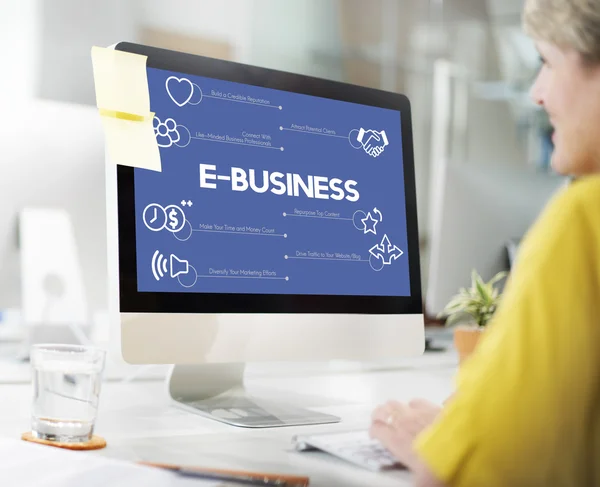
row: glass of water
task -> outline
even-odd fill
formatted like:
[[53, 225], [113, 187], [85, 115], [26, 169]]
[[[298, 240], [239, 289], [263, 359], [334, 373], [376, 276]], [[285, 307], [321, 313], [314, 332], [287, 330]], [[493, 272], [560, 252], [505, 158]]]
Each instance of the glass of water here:
[[106, 354], [104, 350], [93, 347], [73, 345], [49, 345], [32, 345], [30, 358], [33, 372], [32, 434], [35, 438], [51, 441], [73, 443], [86, 442], [92, 439], [96, 419]]

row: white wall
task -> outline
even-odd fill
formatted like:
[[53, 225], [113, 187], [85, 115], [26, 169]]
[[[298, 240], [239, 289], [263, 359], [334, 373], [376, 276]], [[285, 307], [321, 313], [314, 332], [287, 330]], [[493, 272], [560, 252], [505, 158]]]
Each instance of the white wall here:
[[42, 98], [86, 104], [96, 104], [90, 53], [92, 45], [107, 46], [123, 40], [135, 41], [137, 32], [136, 23], [138, 0], [50, 0], [39, 0], [40, 10], [40, 28], [38, 76], [36, 80], [36, 91]]
[[20, 264], [17, 240], [17, 216], [19, 211], [26, 207], [60, 208], [68, 210], [73, 222], [89, 301], [95, 310], [106, 309], [106, 230], [104, 175], [104, 140], [100, 118], [95, 107], [40, 100], [12, 100], [3, 103], [2, 108], [10, 115], [0, 120], [0, 129], [3, 151], [0, 160], [0, 261], [0, 308], [19, 306], [21, 290], [19, 286]]
[[336, 79], [340, 76], [339, 65], [333, 61], [317, 64], [314, 53], [339, 53], [341, 46], [338, 24], [337, 2], [329, 0], [253, 0], [253, 19], [251, 35], [251, 63], [266, 67], [304, 74]]
[[[436, 236], [432, 230], [439, 224], [434, 217], [442, 206], [440, 184], [444, 176], [440, 169], [446, 162], [479, 170], [483, 166], [499, 168], [527, 165], [527, 151], [523, 142], [519, 140], [516, 121], [510, 104], [506, 101], [491, 101], [478, 98], [472, 88], [477, 81], [502, 80], [496, 41], [489, 26], [476, 21], [462, 21], [448, 27], [449, 43], [452, 48], [447, 57], [450, 65], [460, 67], [451, 81], [443, 84], [449, 98], [440, 104], [437, 98], [433, 100], [432, 111], [420, 112], [415, 118], [415, 148], [420, 234], [428, 240], [428, 245], [422, 253], [423, 284], [427, 288], [429, 273], [429, 253], [433, 247], [445, 244], [441, 241], [435, 241]], [[427, 106], [423, 91], [425, 84], [420, 85], [416, 77], [410, 86], [413, 100]], [[436, 149], [428, 151], [426, 143], [431, 141], [434, 136], [442, 145], [436, 145]], [[441, 121], [444, 106], [449, 109], [448, 118]], [[425, 165], [423, 153], [429, 157]], [[416, 151], [422, 151], [420, 157]], [[460, 96], [462, 87], [462, 103]]]
[[[485, 164], [492, 166], [525, 166], [528, 160], [527, 149], [523, 141], [519, 141], [517, 122], [515, 114], [509, 101], [504, 100], [496, 101], [487, 100], [476, 97], [472, 89], [469, 101], [467, 136], [468, 140], [466, 159], [467, 163], [480, 165]], [[487, 28], [479, 34], [483, 48], [479, 48], [480, 66], [476, 79], [487, 81], [498, 81], [503, 79], [499, 49], [496, 38], [491, 28]]]
[[37, 56], [36, 49], [39, 32], [38, 24], [39, 12], [37, 0], [0, 0], [0, 58], [5, 69], [0, 77], [0, 93], [11, 98], [25, 98], [33, 96], [35, 83], [34, 76], [36, 69], [36, 62]]

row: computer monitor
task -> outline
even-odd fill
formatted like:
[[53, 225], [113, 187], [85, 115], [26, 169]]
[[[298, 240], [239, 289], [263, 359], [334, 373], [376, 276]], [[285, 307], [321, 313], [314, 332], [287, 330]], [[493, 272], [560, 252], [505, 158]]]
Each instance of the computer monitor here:
[[[77, 249], [76, 260], [80, 266], [87, 312], [91, 322], [93, 315], [106, 313], [107, 305], [106, 220], [104, 173], [104, 141], [102, 127], [95, 107], [43, 100], [20, 100], [3, 100], [2, 141], [0, 160], [0, 193], [2, 200], [0, 212], [0, 309], [14, 308], [21, 310], [24, 298], [21, 283], [21, 252], [24, 242], [19, 242], [19, 215], [23, 209], [30, 208], [65, 211], [69, 216]], [[50, 232], [43, 236], [47, 241], [55, 236]]]
[[501, 167], [482, 164], [441, 163], [432, 188], [432, 209], [428, 282], [425, 302], [427, 312], [433, 316], [439, 314], [459, 289], [470, 285], [472, 269], [477, 270], [484, 280], [490, 279], [498, 272], [510, 270], [510, 264], [518, 255], [518, 250], [515, 246], [525, 235], [551, 197], [566, 183], [567, 179], [553, 173], [539, 172], [528, 166], [511, 166]]
[[329, 422], [338, 418], [274, 406], [271, 410], [262, 401], [240, 400], [238, 394], [243, 392], [243, 363], [262, 361], [378, 360], [417, 355], [424, 350], [424, 324], [421, 299], [417, 220], [410, 105], [403, 95], [128, 43], [118, 43], [114, 49], [147, 56], [147, 79], [162, 172], [115, 165], [107, 158], [110, 303], [121, 328], [121, 349], [125, 361], [137, 364], [175, 363], [169, 382], [169, 393], [175, 401], [216, 419], [244, 426], [270, 426]]

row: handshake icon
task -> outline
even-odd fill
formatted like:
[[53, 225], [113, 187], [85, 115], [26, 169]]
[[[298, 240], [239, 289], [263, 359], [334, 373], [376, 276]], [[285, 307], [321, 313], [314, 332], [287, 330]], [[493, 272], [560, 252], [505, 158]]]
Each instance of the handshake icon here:
[[365, 131], [362, 127], [358, 132], [357, 140], [362, 146], [365, 152], [373, 157], [376, 157], [383, 153], [384, 149], [389, 143], [385, 131], [383, 130], [379, 132], [371, 129]]

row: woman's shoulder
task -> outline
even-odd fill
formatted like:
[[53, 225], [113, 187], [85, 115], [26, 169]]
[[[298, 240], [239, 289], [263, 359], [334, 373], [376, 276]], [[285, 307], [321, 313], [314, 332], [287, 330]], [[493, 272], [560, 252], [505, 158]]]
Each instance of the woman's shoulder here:
[[586, 176], [575, 179], [557, 193], [553, 199], [549, 202], [546, 213], [555, 217], [559, 214], [568, 214], [571, 220], [578, 215], [598, 215], [600, 218], [600, 173], [594, 175]]
[[[588, 176], [584, 176], [573, 180], [567, 187], [563, 196], [569, 200], [570, 200], [576, 205], [583, 203], [600, 201], [600, 173]], [[596, 206], [595, 211], [600, 210]]]
[[591, 237], [600, 244], [600, 175], [594, 175], [574, 180], [558, 191], [548, 203], [540, 216], [528, 233], [519, 252], [526, 255], [534, 261], [533, 256], [538, 255], [543, 261], [544, 253], [552, 254], [552, 259], [558, 259], [557, 252], [561, 249], [560, 255], [570, 254], [565, 251], [573, 246], [577, 247], [583, 245], [577, 239], [587, 239]]
[[568, 187], [567, 193], [569, 193], [575, 201], [584, 200], [593, 200], [595, 201], [600, 200], [600, 174], [596, 174], [594, 175], [586, 176], [574, 180]]

